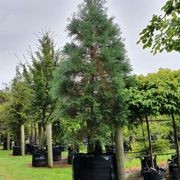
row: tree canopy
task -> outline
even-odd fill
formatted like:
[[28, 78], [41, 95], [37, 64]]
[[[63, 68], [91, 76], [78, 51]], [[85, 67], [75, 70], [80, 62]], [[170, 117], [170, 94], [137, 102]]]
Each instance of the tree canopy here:
[[103, 5], [105, 1], [97, 0], [87, 0], [79, 6], [79, 11], [73, 15], [67, 29], [69, 34], [72, 38], [72, 42], [65, 45], [63, 52], [64, 56], [60, 63], [59, 67], [55, 74], [54, 81], [54, 91], [55, 96], [59, 97], [61, 104], [60, 110], [63, 115], [76, 119], [80, 119], [84, 122], [91, 124], [94, 128], [98, 127], [100, 123], [105, 122], [110, 124], [115, 123], [124, 124], [127, 119], [125, 118], [126, 114], [126, 106], [125, 99], [127, 98], [125, 89], [129, 74], [131, 69], [128, 61], [122, 40], [120, 36], [120, 30], [117, 25], [113, 23], [113, 18], [108, 18], [106, 11]]
[[161, 52], [165, 50], [168, 52], [175, 51], [180, 52], [180, 15], [179, 17], [180, 11], [180, 4], [179, 0], [168, 0], [162, 8], [163, 14], [161, 15], [153, 15], [153, 16], [146, 28], [144, 28], [142, 32], [140, 34], [140, 38], [139, 42], [143, 43], [143, 48], [150, 48], [152, 49], [151, 53], [156, 54], [157, 52]]
[[51, 97], [50, 93], [51, 83], [53, 76], [53, 71], [58, 64], [59, 58], [59, 51], [55, 46], [54, 40], [52, 39], [52, 35], [54, 35], [47, 31], [45, 31], [38, 40], [38, 46], [37, 51], [34, 52], [30, 51], [30, 56], [32, 61], [32, 65], [27, 66], [23, 66], [24, 68], [24, 73], [26, 77], [26, 80], [29, 81], [30, 87], [31, 88], [33, 92], [32, 105], [32, 109], [34, 113], [37, 117], [36, 118], [37, 122], [41, 123], [44, 126], [47, 122], [52, 120], [53, 116], [52, 115], [55, 109], [55, 107], [56, 101]]

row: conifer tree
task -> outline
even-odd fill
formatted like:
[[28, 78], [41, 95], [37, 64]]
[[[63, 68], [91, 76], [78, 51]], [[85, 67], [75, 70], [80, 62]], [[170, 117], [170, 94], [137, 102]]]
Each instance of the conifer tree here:
[[123, 125], [127, 123], [127, 106], [126, 102], [127, 96], [127, 83], [131, 69], [127, 58], [125, 49], [122, 41], [120, 29], [117, 24], [113, 23], [113, 18], [109, 18], [107, 14], [107, 10], [104, 6], [105, 0], [85, 0], [79, 7], [77, 13], [74, 13], [67, 28], [68, 34], [73, 40], [65, 45], [63, 53], [63, 57], [55, 74], [54, 79], [54, 87], [53, 85], [54, 94], [59, 98], [61, 115], [70, 118], [74, 121], [76, 120], [82, 122], [82, 127], [86, 129], [87, 136], [89, 141], [88, 146], [88, 151], [91, 152], [93, 151], [92, 141], [97, 129], [101, 126], [102, 123], [105, 123], [116, 129], [116, 140], [117, 158], [119, 174], [119, 180], [125, 179], [123, 168], [123, 146], [122, 129]]

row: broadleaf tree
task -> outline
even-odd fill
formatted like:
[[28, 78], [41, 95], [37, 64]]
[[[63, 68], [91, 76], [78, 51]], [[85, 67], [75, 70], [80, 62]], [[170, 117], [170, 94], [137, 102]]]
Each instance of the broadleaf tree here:
[[24, 124], [28, 124], [30, 121], [30, 106], [31, 102], [32, 92], [27, 83], [25, 80], [25, 79], [20, 71], [20, 67], [18, 66], [16, 71], [16, 75], [12, 81], [11, 87], [10, 88], [9, 99], [7, 103], [6, 112], [6, 113], [8, 120], [8, 125], [11, 130], [15, 135], [16, 141], [16, 145], [21, 145], [22, 150], [21, 152], [23, 156], [24, 154], [24, 143], [25, 137], [21, 137], [21, 127], [24, 127]]
[[180, 4], [179, 0], [167, 0], [163, 7], [162, 8], [163, 14], [161, 15], [153, 15], [153, 16], [148, 25], [144, 28], [140, 34], [140, 38], [139, 42], [143, 43], [143, 48], [151, 48], [152, 50], [151, 52], [154, 54], [161, 52], [165, 50], [168, 52], [175, 51], [180, 52], [180, 15], [179, 17], [180, 11]]
[[77, 13], [74, 13], [67, 28], [68, 33], [72, 40], [71, 42], [66, 44], [63, 51], [63, 57], [56, 72], [55, 71], [53, 90], [55, 97], [59, 97], [61, 116], [71, 118], [73, 122], [76, 120], [82, 124], [82, 127], [86, 128], [86, 135], [89, 141], [88, 146], [88, 150], [89, 152], [93, 151], [93, 140], [96, 133], [101, 124], [105, 123], [112, 127], [113, 126], [116, 130], [116, 139], [117, 159], [119, 180], [125, 179], [124, 166], [124, 156], [123, 143], [122, 128], [127, 122], [127, 103], [126, 103], [128, 96], [127, 89], [131, 68], [127, 57], [120, 30], [117, 24], [113, 23], [113, 18], [109, 18], [105, 7], [104, 6], [105, 0], [85, 0], [79, 7]]
[[[180, 74], [179, 70], [175, 70], [173, 71], [169, 69], [159, 69], [159, 71], [155, 73], [151, 73], [146, 76], [138, 76], [137, 79], [137, 86], [134, 88], [132, 88], [130, 101], [131, 103], [131, 109], [140, 115], [150, 113], [148, 114], [152, 116], [155, 115], [163, 115], [170, 116], [172, 119], [172, 125], [174, 133], [174, 137], [176, 148], [176, 152], [178, 156], [178, 160], [179, 158], [179, 144], [177, 135], [178, 133], [175, 117], [175, 116], [179, 116], [179, 109], [180, 91], [179, 87], [180, 81]], [[150, 137], [149, 140], [150, 142]]]
[[158, 104], [154, 98], [153, 99], [154, 88], [154, 84], [149, 81], [146, 77], [141, 75], [136, 77], [136, 82], [137, 82], [135, 87], [131, 88], [129, 101], [131, 113], [135, 118], [135, 119], [139, 119], [141, 121], [146, 120], [147, 131], [148, 139], [148, 144], [149, 146], [146, 153], [150, 156], [151, 166], [154, 167], [153, 154], [153, 150], [151, 140], [151, 134], [149, 122], [149, 116], [158, 114], [159, 108]]
[[180, 113], [180, 103], [179, 105], [180, 99], [180, 70], [160, 69], [158, 69], [160, 70], [156, 73], [149, 74], [148, 77], [149, 81], [150, 81], [156, 86], [156, 90], [155, 90], [153, 95], [156, 102], [158, 102], [159, 108], [160, 113], [163, 115], [168, 115], [172, 120], [172, 127], [174, 135], [174, 139], [175, 143], [176, 151], [178, 158], [178, 163], [180, 166], [180, 159], [179, 148], [180, 150], [178, 139], [178, 133], [177, 124], [175, 116], [178, 116]]

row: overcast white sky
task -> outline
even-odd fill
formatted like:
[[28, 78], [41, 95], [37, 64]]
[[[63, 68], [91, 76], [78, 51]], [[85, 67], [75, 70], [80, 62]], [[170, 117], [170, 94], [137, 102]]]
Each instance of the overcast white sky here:
[[[22, 55], [26, 54], [26, 50], [30, 45], [33, 50], [36, 46], [37, 38], [34, 34], [38, 34], [44, 27], [49, 28], [57, 34], [55, 41], [60, 48], [67, 42], [67, 33], [65, 29], [68, 22], [67, 18], [71, 17], [72, 13], [76, 11], [78, 4], [83, 0], [0, 0], [0, 90], [4, 87], [3, 83], [9, 83], [15, 74], [15, 68], [19, 61], [15, 54], [24, 62]], [[118, 23], [121, 29], [123, 38], [125, 38], [125, 43], [128, 56], [132, 65], [134, 74], [145, 74], [156, 71], [161, 67], [165, 68], [178, 69], [180, 68], [180, 59], [178, 53], [162, 53], [154, 56], [150, 54], [150, 50], [143, 50], [141, 45], [137, 45], [139, 34], [143, 28], [147, 25], [153, 14], [161, 14], [160, 10], [165, 1], [166, 0], [108, 0], [106, 7], [108, 7], [108, 14], [115, 17], [115, 22]]]

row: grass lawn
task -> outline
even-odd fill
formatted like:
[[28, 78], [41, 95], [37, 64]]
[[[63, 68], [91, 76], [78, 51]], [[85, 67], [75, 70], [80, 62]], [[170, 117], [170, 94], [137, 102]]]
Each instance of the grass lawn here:
[[[32, 160], [32, 156], [31, 155], [27, 155], [23, 157], [21, 156], [12, 156], [12, 150], [8, 151], [2, 150], [0, 150], [0, 180], [72, 180], [72, 171], [71, 167], [58, 167], [50, 169], [51, 168], [35, 168], [31, 167]], [[130, 155], [126, 155], [126, 159], [125, 163], [126, 171], [130, 169], [139, 171], [141, 166], [140, 163], [140, 159], [136, 158], [133, 157], [135, 156]], [[158, 156], [158, 164], [160, 164], [163, 162], [166, 164], [168, 158], [170, 158], [170, 155], [166, 155], [164, 156]], [[62, 156], [67, 157], [67, 152], [63, 152]]]
[[53, 169], [47, 168], [33, 168], [31, 167], [32, 157], [31, 155], [23, 156], [25, 157], [19, 156], [12, 156], [12, 151], [8, 151], [0, 150], [0, 180], [72, 180], [72, 172], [71, 167], [63, 168], [51, 168]]

